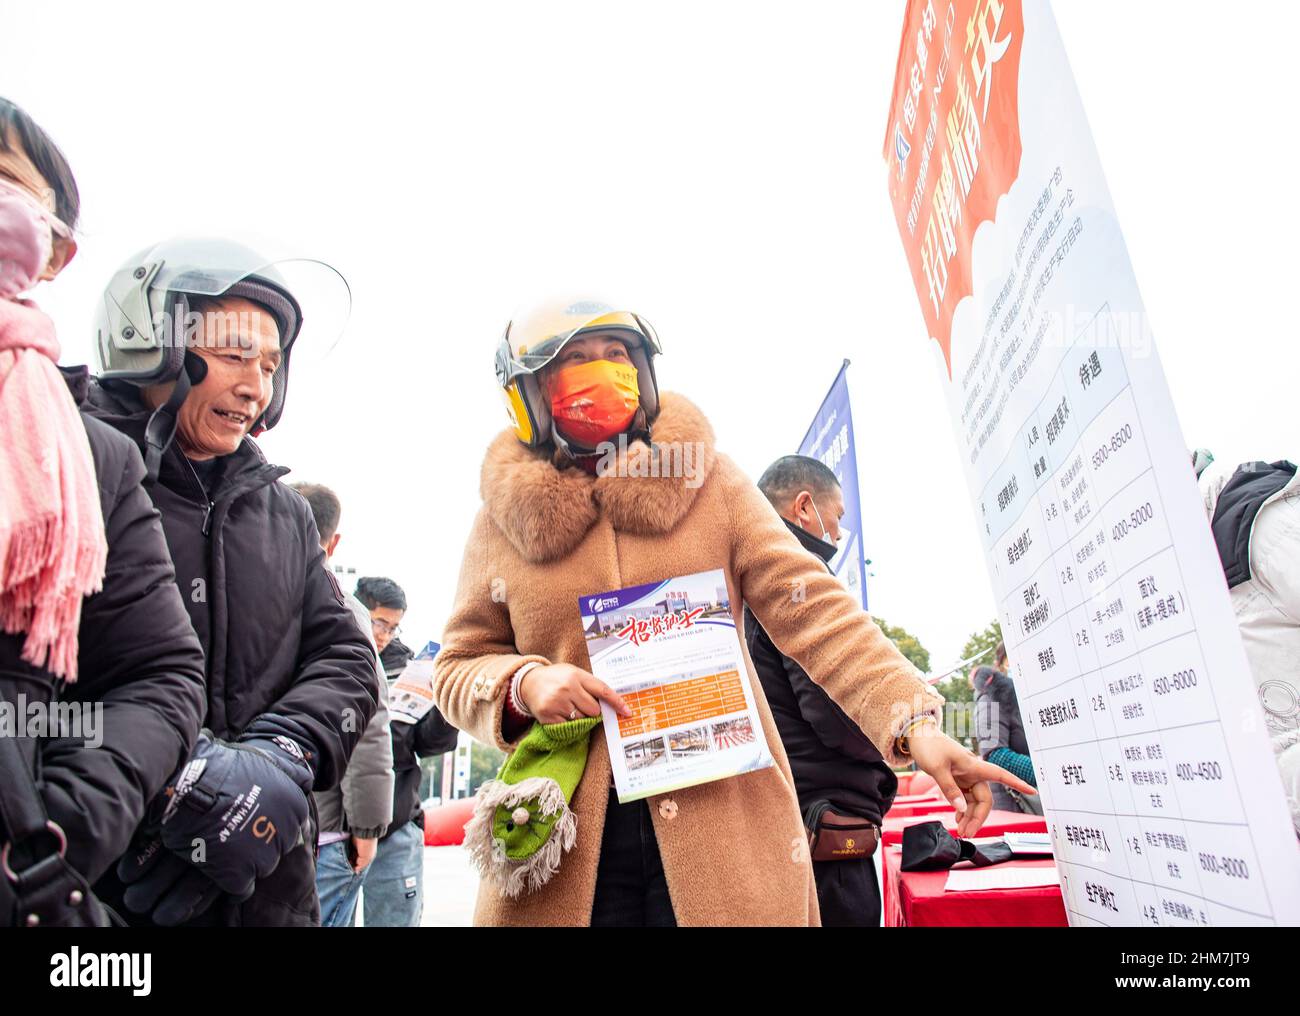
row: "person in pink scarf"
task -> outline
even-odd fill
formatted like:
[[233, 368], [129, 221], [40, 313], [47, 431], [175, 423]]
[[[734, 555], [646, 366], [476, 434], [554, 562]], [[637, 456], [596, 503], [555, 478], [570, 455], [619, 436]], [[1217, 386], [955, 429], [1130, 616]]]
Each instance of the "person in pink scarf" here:
[[61, 371], [54, 323], [25, 294], [57, 276], [75, 255], [79, 194], [66, 159], [45, 133], [22, 109], [0, 97], [0, 696], [6, 728], [0, 735], [0, 925], [100, 924], [104, 913], [87, 889], [125, 850], [149, 803], [192, 749], [202, 721], [205, 698], [202, 650], [185, 611], [161, 526], [143, 485], [144, 463], [133, 443], [79, 410], [87, 382], [86, 369]]
[[55, 366], [60, 353], [52, 321], [31, 302], [18, 298], [39, 281], [53, 279], [72, 258], [77, 250], [70, 228], [56, 215], [54, 193], [28, 159], [21, 157], [12, 144], [4, 155], [0, 177], [0, 376], [5, 439], [0, 454], [0, 488], [4, 497], [0, 519], [0, 625], [7, 634], [26, 633], [22, 658], [72, 683], [77, 677], [77, 632], [82, 598], [101, 589], [107, 551], [89, 447], [75, 405]]

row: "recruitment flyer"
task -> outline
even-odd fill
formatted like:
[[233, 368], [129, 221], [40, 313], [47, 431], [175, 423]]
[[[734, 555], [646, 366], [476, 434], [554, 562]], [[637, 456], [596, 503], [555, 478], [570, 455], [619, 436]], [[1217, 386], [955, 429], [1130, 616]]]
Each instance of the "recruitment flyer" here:
[[415, 657], [410, 660], [398, 678], [390, 683], [388, 691], [388, 709], [391, 722], [417, 723], [434, 705], [434, 695], [432, 685], [435, 657], [441, 646], [434, 642], [429, 642]]
[[619, 802], [624, 802], [768, 767], [774, 763], [758, 715], [730, 605], [724, 571], [714, 570], [579, 598], [579, 607], [593, 673], [620, 694], [633, 713], [623, 718], [602, 702], [603, 721]]
[[908, 6], [885, 142], [889, 192], [951, 415], [989, 569], [1070, 921], [1077, 925], [1300, 924], [1300, 856], [1217, 555], [1123, 238], [1051, 9], [1044, 0], [915, 0]]

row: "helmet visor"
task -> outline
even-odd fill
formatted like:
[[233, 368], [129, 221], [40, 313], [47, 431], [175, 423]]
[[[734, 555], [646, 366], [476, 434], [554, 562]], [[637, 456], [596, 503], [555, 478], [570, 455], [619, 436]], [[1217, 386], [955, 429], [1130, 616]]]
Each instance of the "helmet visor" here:
[[345, 278], [337, 269], [323, 261], [270, 251], [264, 244], [258, 249], [227, 238], [178, 238], [157, 245], [143, 257], [138, 271], [155, 272], [149, 286], [153, 294], [184, 294], [190, 297], [220, 298], [242, 282], [255, 282], [284, 294], [288, 301], [273, 308], [281, 313], [287, 304], [296, 320], [288, 323], [281, 314], [281, 326], [290, 328], [291, 334], [281, 334], [282, 346], [292, 346], [297, 362], [323, 361], [341, 342], [351, 311], [351, 291]]
[[507, 337], [511, 360], [507, 366], [503, 384], [519, 374], [533, 374], [548, 365], [579, 332], [595, 330], [623, 332], [654, 354], [662, 352], [658, 338], [652, 327], [641, 316], [595, 301], [580, 301], [566, 304], [559, 303], [542, 306], [512, 321], [508, 327]]

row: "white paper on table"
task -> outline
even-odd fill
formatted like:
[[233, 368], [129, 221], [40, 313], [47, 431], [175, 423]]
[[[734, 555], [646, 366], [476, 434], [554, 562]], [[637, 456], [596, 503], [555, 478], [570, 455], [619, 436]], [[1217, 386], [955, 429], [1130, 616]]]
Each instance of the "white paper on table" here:
[[1059, 877], [1055, 864], [1031, 867], [994, 866], [983, 868], [957, 869], [949, 871], [945, 891], [968, 891], [1025, 888], [1059, 885]]
[[1053, 854], [1050, 836], [1047, 832], [1006, 832], [1002, 838], [1012, 850], [1013, 854]]
[[1053, 856], [1054, 852], [1048, 834], [1042, 833], [1032, 833], [1026, 834], [1008, 833], [1000, 836], [976, 837], [968, 840], [975, 845], [981, 847], [988, 845], [1004, 843], [1011, 848], [1013, 857], [1017, 859], [1044, 859]]

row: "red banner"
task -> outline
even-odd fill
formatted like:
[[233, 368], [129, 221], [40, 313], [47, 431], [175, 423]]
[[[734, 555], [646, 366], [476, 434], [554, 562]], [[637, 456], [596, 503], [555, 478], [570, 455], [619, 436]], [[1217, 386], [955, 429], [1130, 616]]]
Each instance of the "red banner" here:
[[960, 300], [971, 292], [970, 250], [978, 225], [994, 218], [997, 204], [1018, 175], [1021, 152], [1017, 98], [1023, 20], [1019, 0], [910, 0], [905, 18], [884, 152], [889, 169], [889, 187], [901, 235], [930, 336], [939, 342], [951, 377], [950, 333], [953, 313]]

